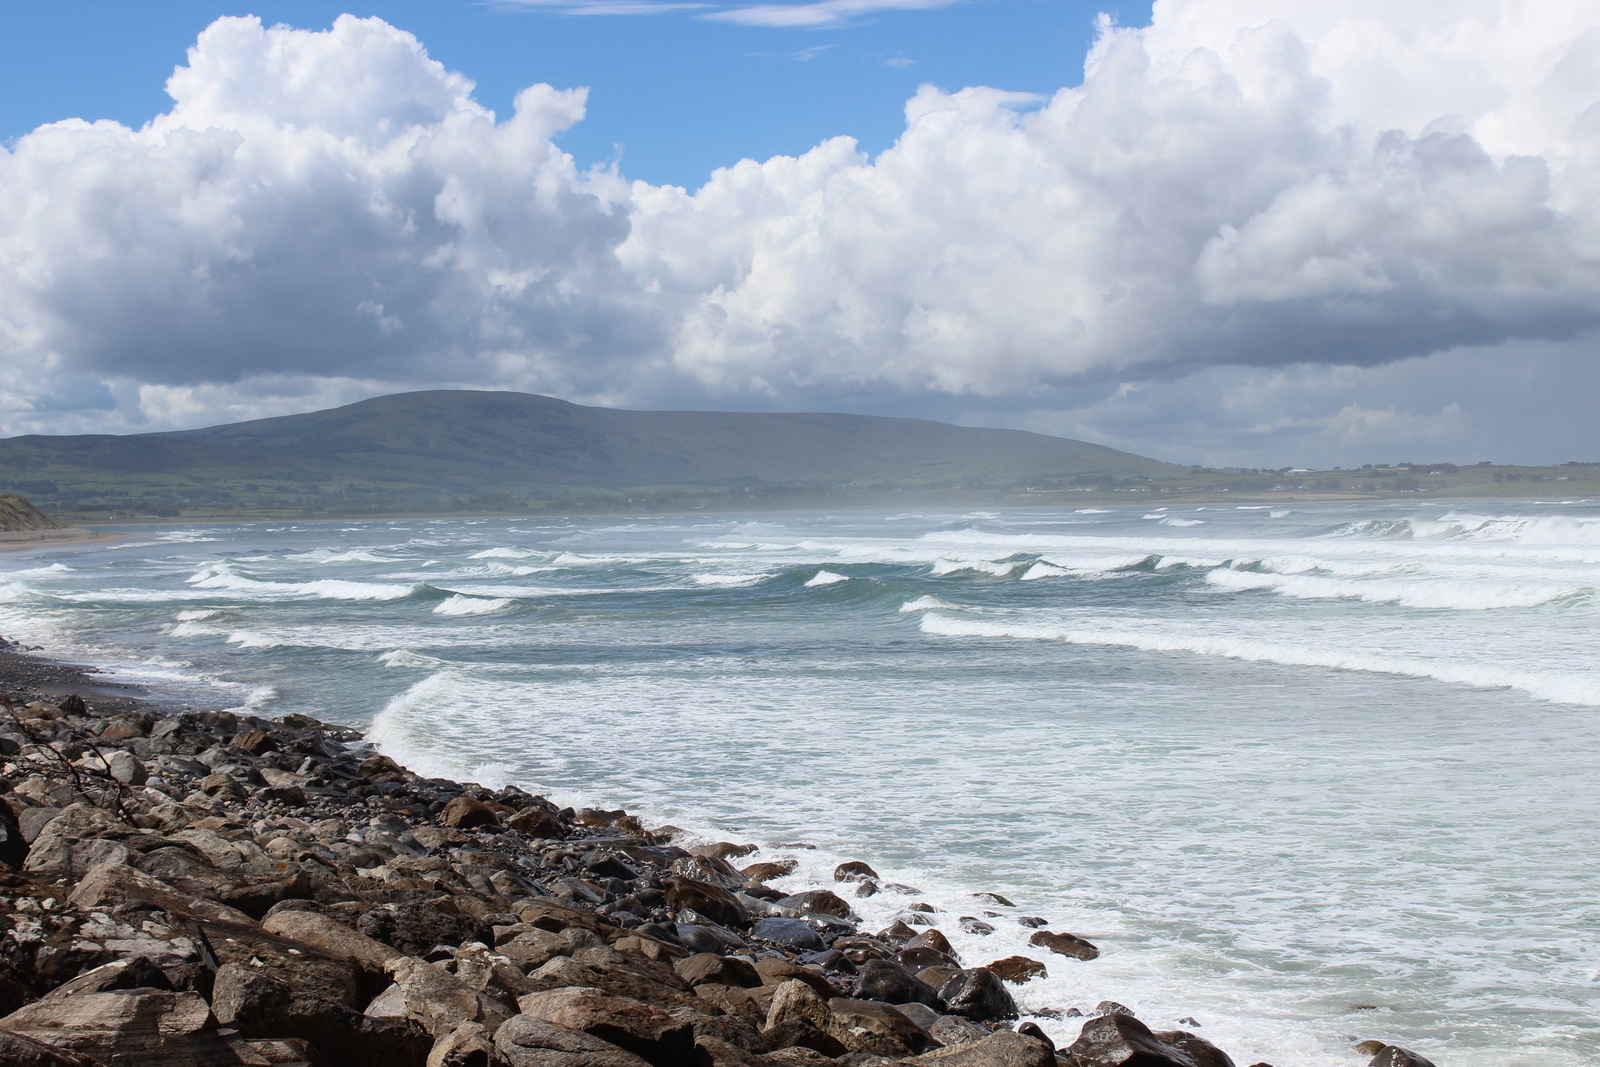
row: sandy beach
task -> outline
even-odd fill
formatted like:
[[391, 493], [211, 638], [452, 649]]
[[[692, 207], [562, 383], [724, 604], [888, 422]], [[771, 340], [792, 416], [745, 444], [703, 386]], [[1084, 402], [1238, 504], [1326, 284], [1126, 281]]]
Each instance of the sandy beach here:
[[106, 533], [85, 527], [68, 527], [62, 529], [0, 532], [0, 553], [47, 547], [115, 542], [126, 538], [125, 534]]

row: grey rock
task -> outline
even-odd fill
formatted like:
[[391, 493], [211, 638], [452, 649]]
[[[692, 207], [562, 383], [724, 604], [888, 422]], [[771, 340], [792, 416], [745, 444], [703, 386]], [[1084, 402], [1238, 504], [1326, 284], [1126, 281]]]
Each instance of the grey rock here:
[[516, 1015], [494, 1032], [494, 1047], [499, 1058], [510, 1067], [650, 1067], [647, 1061], [608, 1042], [584, 1033], [556, 1026], [525, 1015]]

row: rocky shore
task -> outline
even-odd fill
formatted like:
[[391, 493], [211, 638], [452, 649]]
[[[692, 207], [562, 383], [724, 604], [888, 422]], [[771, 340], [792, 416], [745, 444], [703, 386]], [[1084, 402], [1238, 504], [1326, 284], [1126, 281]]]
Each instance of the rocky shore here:
[[[1120, 1005], [1103, 1001], [1061, 1048], [1019, 1011], [1011, 990], [1057, 966], [1086, 966], [1099, 952], [1085, 940], [1028, 917], [1039, 959], [959, 960], [939, 926], [1019, 920], [942, 914], [860, 861], [839, 866], [834, 888], [788, 894], [767, 885], [793, 869], [780, 862], [739, 863], [756, 848], [742, 843], [693, 844], [672, 827], [651, 827], [626, 811], [571, 810], [524, 791], [419, 777], [370, 748], [356, 732], [293, 714], [278, 721], [147, 703], [79, 669], [32, 658], [13, 646], [0, 656], [0, 1065], [23, 1067], [202, 1067], [267, 1064], [360, 1067], [859, 1067], [896, 1062], [923, 1067], [1235, 1067], [1226, 1053], [1191, 1031], [1152, 1031]], [[862, 930], [849, 900], [901, 893], [906, 906], [885, 930]], [[1358, 1047], [1375, 1067], [1432, 1067], [1422, 1056], [1372, 1041]]]

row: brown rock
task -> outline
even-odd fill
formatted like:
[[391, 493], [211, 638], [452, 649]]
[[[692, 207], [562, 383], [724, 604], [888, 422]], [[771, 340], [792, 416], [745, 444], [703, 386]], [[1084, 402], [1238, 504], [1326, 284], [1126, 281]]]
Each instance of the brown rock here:
[[268, 932], [316, 946], [338, 957], [353, 960], [370, 974], [387, 973], [393, 964], [404, 957], [400, 952], [317, 912], [292, 910], [277, 912], [266, 917], [262, 926]]
[[833, 877], [836, 882], [858, 882], [870, 879], [876, 879], [880, 876], [871, 866], [861, 861], [848, 861], [838, 865], [835, 869]]
[[135, 989], [45, 997], [0, 1020], [0, 1030], [91, 1057], [110, 1067], [205, 1067], [230, 1061], [229, 1051], [211, 1026], [212, 1017], [205, 1000], [197, 994], [145, 989]]
[[495, 811], [482, 801], [468, 795], [462, 794], [448, 802], [440, 815], [440, 821], [450, 828], [467, 829], [483, 826], [499, 825], [499, 819]]
[[510, 1067], [649, 1067], [647, 1061], [606, 1041], [581, 1032], [556, 1026], [523, 1014], [512, 1018], [494, 1033], [494, 1046], [499, 1059]]
[[957, 954], [945, 935], [937, 929], [929, 929], [918, 934], [904, 945], [904, 949], [930, 948], [952, 959], [957, 959]]
[[932, 1043], [928, 1034], [904, 1013], [890, 1005], [876, 1002], [837, 998], [828, 1003], [830, 1011], [850, 1029], [863, 1029], [893, 1041], [909, 1053], [920, 1053]]
[[1418, 1054], [1397, 1046], [1385, 1046], [1372, 1059], [1367, 1067], [1435, 1067], [1430, 1061]]
[[756, 863], [742, 869], [741, 873], [748, 882], [763, 883], [775, 878], [786, 876], [792, 873], [798, 866], [797, 861], [787, 859], [778, 861]]
[[1198, 1067], [1236, 1067], [1227, 1054], [1207, 1040], [1185, 1031], [1164, 1031], [1155, 1033], [1156, 1037], [1164, 1043], [1186, 1052]]
[[19, 1034], [0, 1031], [0, 1063], [10, 1067], [103, 1067], [100, 1061], [57, 1047], [45, 1044]]
[[709, 953], [701, 953], [677, 962], [674, 966], [675, 973], [691, 986], [710, 984], [748, 988], [760, 987], [763, 983], [762, 976], [753, 965], [743, 960]]
[[842, 918], [849, 918], [851, 913], [849, 904], [829, 890], [811, 890], [785, 897], [776, 902], [778, 907], [789, 909], [800, 912], [812, 912]]
[[1093, 960], [1100, 955], [1098, 948], [1086, 940], [1068, 933], [1057, 933], [1039, 929], [1031, 936], [1028, 943], [1034, 946], [1043, 947], [1058, 954], [1081, 960]]
[[222, 904], [181, 892], [164, 881], [121, 863], [105, 863], [91, 869], [68, 896], [68, 901], [83, 908], [112, 908], [122, 904], [143, 903], [178, 916], [244, 924], [253, 928], [257, 924], [247, 914]]
[[249, 754], [258, 756], [278, 749], [278, 745], [270, 733], [259, 729], [251, 728], [236, 734], [230, 743], [235, 749]]
[[764, 957], [756, 961], [755, 968], [764, 986], [779, 986], [790, 980], [798, 980], [808, 985], [825, 1001], [838, 996], [839, 992], [823, 974], [778, 957]]
[[542, 808], [535, 805], [523, 809], [510, 817], [504, 822], [507, 827], [531, 838], [560, 840], [566, 838], [566, 831], [557, 818]]
[[[903, 1062], [930, 1067], [1057, 1067], [1056, 1056], [1048, 1044], [1014, 1031], [1002, 1030], [978, 1039], [929, 1052]], [[1128, 1061], [1128, 1067], [1147, 1067], [1142, 1061]], [[1155, 1060], [1148, 1067], [1158, 1067]], [[1159, 1067], [1166, 1067], [1163, 1060]]]
[[1066, 1051], [1067, 1057], [1077, 1067], [1198, 1067], [1194, 1059], [1185, 1051], [1162, 1042], [1141, 1022], [1130, 1015], [1114, 1013], [1091, 1018], [1085, 1023], [1078, 1037]]
[[609, 996], [596, 989], [566, 988], [523, 996], [518, 1003], [523, 1014], [544, 1022], [606, 1041], [645, 1060], [656, 1067], [687, 1067], [694, 1048], [694, 1036], [692, 1026], [651, 1005], [625, 998]]
[[745, 920], [744, 910], [731, 893], [721, 887], [683, 876], [672, 876], [665, 880], [665, 895], [668, 906], [675, 910], [689, 908], [720, 925], [731, 925], [742, 924]]
[[211, 997], [218, 1021], [249, 1038], [293, 1038], [309, 1042], [325, 1060], [349, 1067], [411, 1067], [422, 1064], [433, 1042], [418, 1027], [404, 1018], [388, 1018], [360, 1013], [342, 1005], [293, 990], [288, 984], [260, 972], [247, 964], [229, 963], [218, 969]]
[[437, 1039], [428, 1055], [425, 1067], [486, 1067], [494, 1056], [495, 1048], [491, 1032], [475, 1021], [462, 1024]]
[[409, 957], [403, 957], [390, 964], [389, 971], [405, 1000], [408, 1016], [436, 1039], [466, 1022], [480, 1022], [492, 1030], [515, 1013], [508, 1004], [502, 1004], [486, 992], [477, 990], [442, 967]]
[[1034, 979], [1048, 977], [1047, 968], [1043, 963], [1023, 956], [1012, 956], [987, 964], [987, 968], [1006, 981], [1018, 984], [1025, 983]]

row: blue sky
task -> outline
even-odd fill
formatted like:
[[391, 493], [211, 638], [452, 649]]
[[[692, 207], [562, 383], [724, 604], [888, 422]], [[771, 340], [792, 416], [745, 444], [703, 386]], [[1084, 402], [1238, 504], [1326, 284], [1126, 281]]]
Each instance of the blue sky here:
[[621, 167], [631, 178], [696, 187], [716, 168], [739, 160], [802, 153], [829, 136], [850, 135], [872, 154], [889, 146], [904, 128], [902, 107], [924, 81], [949, 89], [983, 85], [1043, 95], [1079, 82], [1099, 11], [1128, 26], [1149, 20], [1150, 3], [1071, 0], [969, 0], [931, 9], [870, 11], [813, 29], [754, 26], [705, 19], [716, 7], [631, 15], [567, 13], [572, 7], [456, 0], [380, 0], [354, 4], [316, 0], [256, 0], [234, 4], [202, 0], [8, 0], [0, 5], [0, 39], [13, 43], [0, 70], [0, 138], [11, 140], [47, 122], [69, 117], [108, 118], [136, 127], [172, 105], [162, 86], [201, 30], [220, 16], [250, 14], [303, 29], [326, 29], [339, 14], [374, 15], [419, 37], [433, 58], [475, 80], [479, 102], [505, 116], [516, 91], [535, 82], [592, 88], [587, 119], [558, 141], [585, 166], [621, 155]]
[[305, 411], [420, 387], [519, 389], [586, 403], [641, 408], [856, 411], [1041, 430], [1180, 462], [1281, 467], [1440, 459], [1535, 462], [1600, 456], [1600, 51], [1600, 0], [1161, 0], [1153, 4], [1018, 0], [379, 0], [357, 7], [318, 0], [227, 6], [211, 0], [5, 0], [0, 18], [0, 434], [157, 431]]

